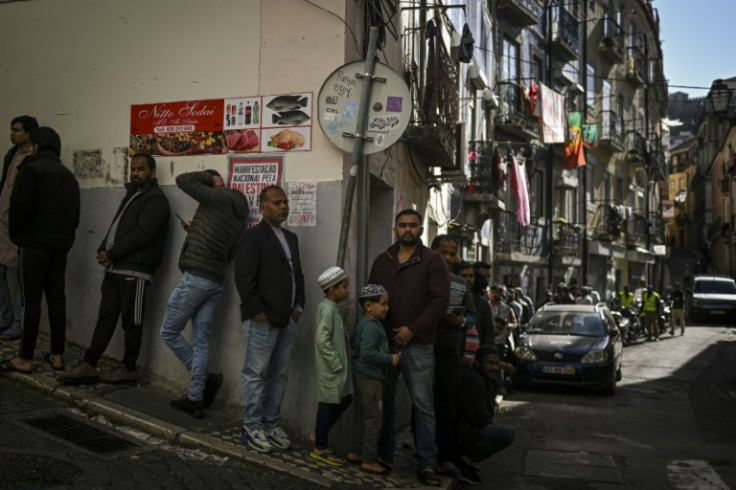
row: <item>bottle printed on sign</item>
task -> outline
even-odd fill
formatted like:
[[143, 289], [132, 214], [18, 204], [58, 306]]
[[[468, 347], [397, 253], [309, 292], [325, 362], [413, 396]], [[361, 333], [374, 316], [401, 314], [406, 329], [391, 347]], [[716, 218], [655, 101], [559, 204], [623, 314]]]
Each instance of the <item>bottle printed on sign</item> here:
[[254, 103], [253, 110], [253, 123], [258, 125], [259, 121], [259, 109], [260, 109], [258, 100]]
[[245, 124], [247, 125], [251, 124], [252, 114], [252, 108], [249, 102], [248, 102], [245, 108]]

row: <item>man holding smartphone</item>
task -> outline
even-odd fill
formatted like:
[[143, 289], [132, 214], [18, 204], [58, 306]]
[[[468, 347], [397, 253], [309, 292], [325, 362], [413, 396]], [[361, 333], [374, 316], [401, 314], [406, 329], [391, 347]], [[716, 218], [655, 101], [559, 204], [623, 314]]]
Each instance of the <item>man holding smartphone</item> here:
[[456, 404], [462, 371], [462, 355], [464, 351], [465, 331], [475, 326], [475, 304], [471, 293], [464, 279], [454, 273], [454, 267], [458, 263], [457, 244], [453, 238], [447, 235], [437, 235], [431, 245], [431, 249], [439, 253], [445, 259], [450, 277], [450, 299], [445, 316], [439, 319], [435, 344], [435, 412], [437, 423], [436, 431], [438, 468], [437, 473], [458, 480], [462, 478], [458, 445], [457, 416]]
[[[130, 164], [130, 182], [125, 185], [125, 194], [109, 228], [97, 251], [97, 262], [106, 269], [101, 289], [101, 297], [97, 323], [89, 346], [82, 361], [73, 369], [59, 377], [60, 381], [70, 384], [105, 382], [131, 382], [137, 380], [139, 373], [137, 362], [142, 340], [145, 292], [162, 260], [169, 225], [170, 211], [168, 200], [156, 181], [156, 161], [152, 156], [140, 154], [132, 158]], [[122, 326], [125, 336], [125, 349], [122, 364], [114, 370], [98, 373], [96, 366], [113, 336], [119, 317], [122, 317]]]

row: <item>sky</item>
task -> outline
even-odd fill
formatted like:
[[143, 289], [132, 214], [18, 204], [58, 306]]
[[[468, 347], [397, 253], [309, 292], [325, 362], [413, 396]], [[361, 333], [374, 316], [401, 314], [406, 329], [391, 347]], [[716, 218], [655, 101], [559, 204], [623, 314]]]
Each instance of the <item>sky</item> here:
[[[655, 0], [652, 5], [658, 10], [660, 17], [660, 31], [664, 60], [664, 74], [669, 84], [669, 93], [680, 91], [687, 93], [691, 96], [705, 96], [714, 79], [736, 77], [736, 48], [733, 43], [734, 23], [736, 19], [736, 0]], [[701, 87], [706, 89], [680, 88], [673, 85]]]

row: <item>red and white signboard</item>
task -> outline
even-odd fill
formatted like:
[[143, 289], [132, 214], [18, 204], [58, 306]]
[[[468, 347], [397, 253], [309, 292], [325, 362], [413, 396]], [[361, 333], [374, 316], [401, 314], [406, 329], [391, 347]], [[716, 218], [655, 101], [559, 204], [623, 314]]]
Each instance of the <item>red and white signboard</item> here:
[[255, 226], [261, 221], [262, 217], [258, 208], [258, 196], [264, 188], [274, 185], [281, 186], [283, 178], [283, 165], [284, 159], [283, 155], [262, 155], [258, 156], [242, 155], [228, 155], [228, 174], [227, 187], [241, 191], [249, 202], [249, 215], [246, 226], [248, 228]]

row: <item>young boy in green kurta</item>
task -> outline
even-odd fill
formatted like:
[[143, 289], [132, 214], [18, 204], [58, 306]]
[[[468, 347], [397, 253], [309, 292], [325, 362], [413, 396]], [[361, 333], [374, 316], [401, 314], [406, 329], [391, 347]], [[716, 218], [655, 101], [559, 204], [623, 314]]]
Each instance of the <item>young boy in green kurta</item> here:
[[337, 456], [328, 447], [329, 430], [352, 402], [353, 385], [349, 370], [348, 343], [347, 332], [343, 324], [337, 304], [349, 297], [348, 281], [345, 271], [338, 267], [330, 267], [318, 277], [318, 282], [325, 296], [318, 306], [316, 316], [315, 341], [315, 352], [318, 388], [318, 406], [315, 431], [315, 446], [309, 455], [316, 460], [334, 466], [342, 466], [345, 460]]

